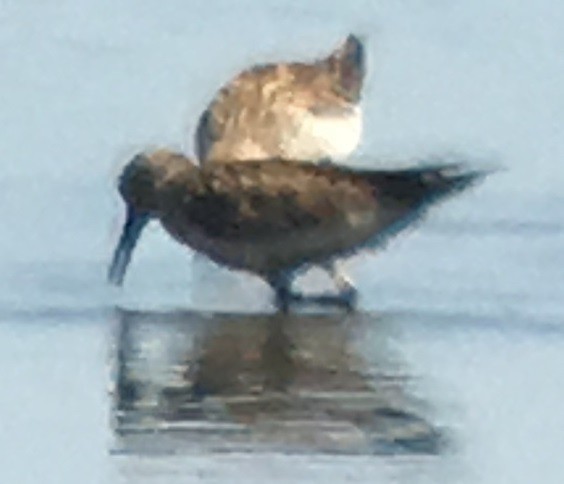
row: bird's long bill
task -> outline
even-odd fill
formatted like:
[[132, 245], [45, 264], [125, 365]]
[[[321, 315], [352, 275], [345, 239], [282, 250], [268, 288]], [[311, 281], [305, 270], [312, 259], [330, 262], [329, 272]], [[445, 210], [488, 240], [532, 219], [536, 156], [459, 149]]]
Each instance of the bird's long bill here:
[[113, 258], [108, 273], [108, 280], [111, 284], [118, 285], [122, 285], [132, 254], [141, 233], [150, 218], [147, 214], [140, 214], [128, 206], [126, 218], [118, 244], [114, 252]]

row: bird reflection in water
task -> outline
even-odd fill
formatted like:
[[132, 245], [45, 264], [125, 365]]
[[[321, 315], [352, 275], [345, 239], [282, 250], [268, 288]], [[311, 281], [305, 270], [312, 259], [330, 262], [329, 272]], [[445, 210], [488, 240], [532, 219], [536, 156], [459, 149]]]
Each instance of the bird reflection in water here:
[[254, 314], [247, 315], [176, 312], [166, 313], [138, 312], [119, 310], [116, 335], [113, 416], [117, 450], [124, 452], [175, 452], [191, 449], [250, 451], [316, 452], [374, 454], [407, 453], [437, 454], [445, 443], [444, 433], [425, 418], [422, 411], [423, 403], [408, 393], [409, 381], [387, 346], [391, 330], [384, 319], [370, 314]]

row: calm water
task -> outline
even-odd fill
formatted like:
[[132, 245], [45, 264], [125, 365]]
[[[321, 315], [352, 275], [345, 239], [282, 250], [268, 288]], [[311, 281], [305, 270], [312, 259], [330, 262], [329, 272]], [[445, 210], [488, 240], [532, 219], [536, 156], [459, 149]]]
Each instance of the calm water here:
[[[466, 1], [336, 2], [203, 2], [63, 1], [52, 4], [24, 0], [0, 2], [1, 127], [0, 206], [4, 230], [0, 242], [0, 475], [2, 482], [103, 483], [252, 482], [561, 483], [564, 479], [561, 451], [564, 440], [564, 301], [564, 107], [563, 8], [558, 2]], [[216, 269], [170, 241], [156, 225], [146, 232], [123, 292], [105, 287], [104, 272], [124, 214], [113, 185], [121, 165], [137, 150], [156, 144], [191, 149], [196, 118], [218, 86], [243, 66], [264, 60], [306, 58], [326, 53], [350, 30], [368, 35], [370, 70], [365, 99], [366, 131], [357, 159], [391, 165], [430, 155], [461, 153], [478, 161], [501, 163], [506, 169], [472, 192], [439, 207], [418, 231], [396, 241], [385, 253], [360, 255], [347, 264], [362, 293], [360, 314], [302, 314], [283, 319], [271, 314], [268, 291], [258, 280]], [[323, 286], [322, 276], [314, 273], [301, 282], [309, 287]]]

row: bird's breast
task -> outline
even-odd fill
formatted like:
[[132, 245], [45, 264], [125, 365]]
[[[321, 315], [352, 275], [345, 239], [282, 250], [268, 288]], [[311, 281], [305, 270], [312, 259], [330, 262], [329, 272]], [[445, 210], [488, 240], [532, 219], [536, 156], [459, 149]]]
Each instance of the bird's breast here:
[[292, 112], [293, 128], [282, 137], [283, 150], [287, 157], [294, 159], [309, 160], [328, 158], [342, 160], [351, 155], [360, 142], [362, 134], [362, 112], [359, 106], [340, 112], [312, 112], [305, 109]]

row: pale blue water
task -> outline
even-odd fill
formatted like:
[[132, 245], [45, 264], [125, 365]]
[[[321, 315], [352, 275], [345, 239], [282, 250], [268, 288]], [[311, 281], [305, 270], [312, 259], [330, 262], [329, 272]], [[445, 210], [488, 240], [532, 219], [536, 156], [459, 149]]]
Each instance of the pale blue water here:
[[[1, 133], [0, 216], [4, 228], [0, 241], [0, 477], [2, 482], [149, 482], [309, 482], [377, 482], [560, 483], [564, 478], [561, 450], [564, 440], [563, 379], [564, 371], [564, 107], [563, 6], [556, 1], [398, 2], [250, 2], [62, 1], [54, 3], [26, 0], [0, 2]], [[364, 105], [367, 126], [358, 158], [365, 164], [374, 156], [391, 165], [435, 154], [463, 153], [480, 162], [493, 160], [507, 168], [473, 191], [438, 208], [421, 228], [391, 245], [384, 253], [357, 257], [347, 264], [361, 291], [365, 338], [350, 345], [368, 375], [378, 371], [382, 354], [393, 354], [394, 365], [383, 367], [400, 390], [422, 404], [416, 414], [433, 428], [443, 429], [450, 443], [438, 452], [340, 456], [272, 451], [217, 454], [179, 440], [164, 452], [155, 452], [151, 436], [123, 449], [116, 438], [114, 384], [120, 322], [114, 306], [160, 311], [163, 319], [175, 316], [176, 310], [209, 309], [257, 312], [269, 309], [269, 292], [257, 280], [201, 266], [194, 268], [190, 253], [174, 243], [156, 226], [146, 232], [123, 292], [105, 287], [105, 269], [124, 214], [113, 185], [121, 165], [140, 148], [163, 144], [192, 151], [192, 134], [199, 114], [219, 85], [245, 65], [273, 59], [306, 59], [327, 53], [349, 30], [367, 35], [370, 69]], [[141, 333], [142, 348], [161, 348], [157, 353], [124, 354], [122, 358], [175, 368], [165, 357], [176, 335], [161, 328], [159, 315], [149, 333]], [[315, 274], [306, 284], [319, 284]], [[192, 328], [190, 317], [181, 327]]]

